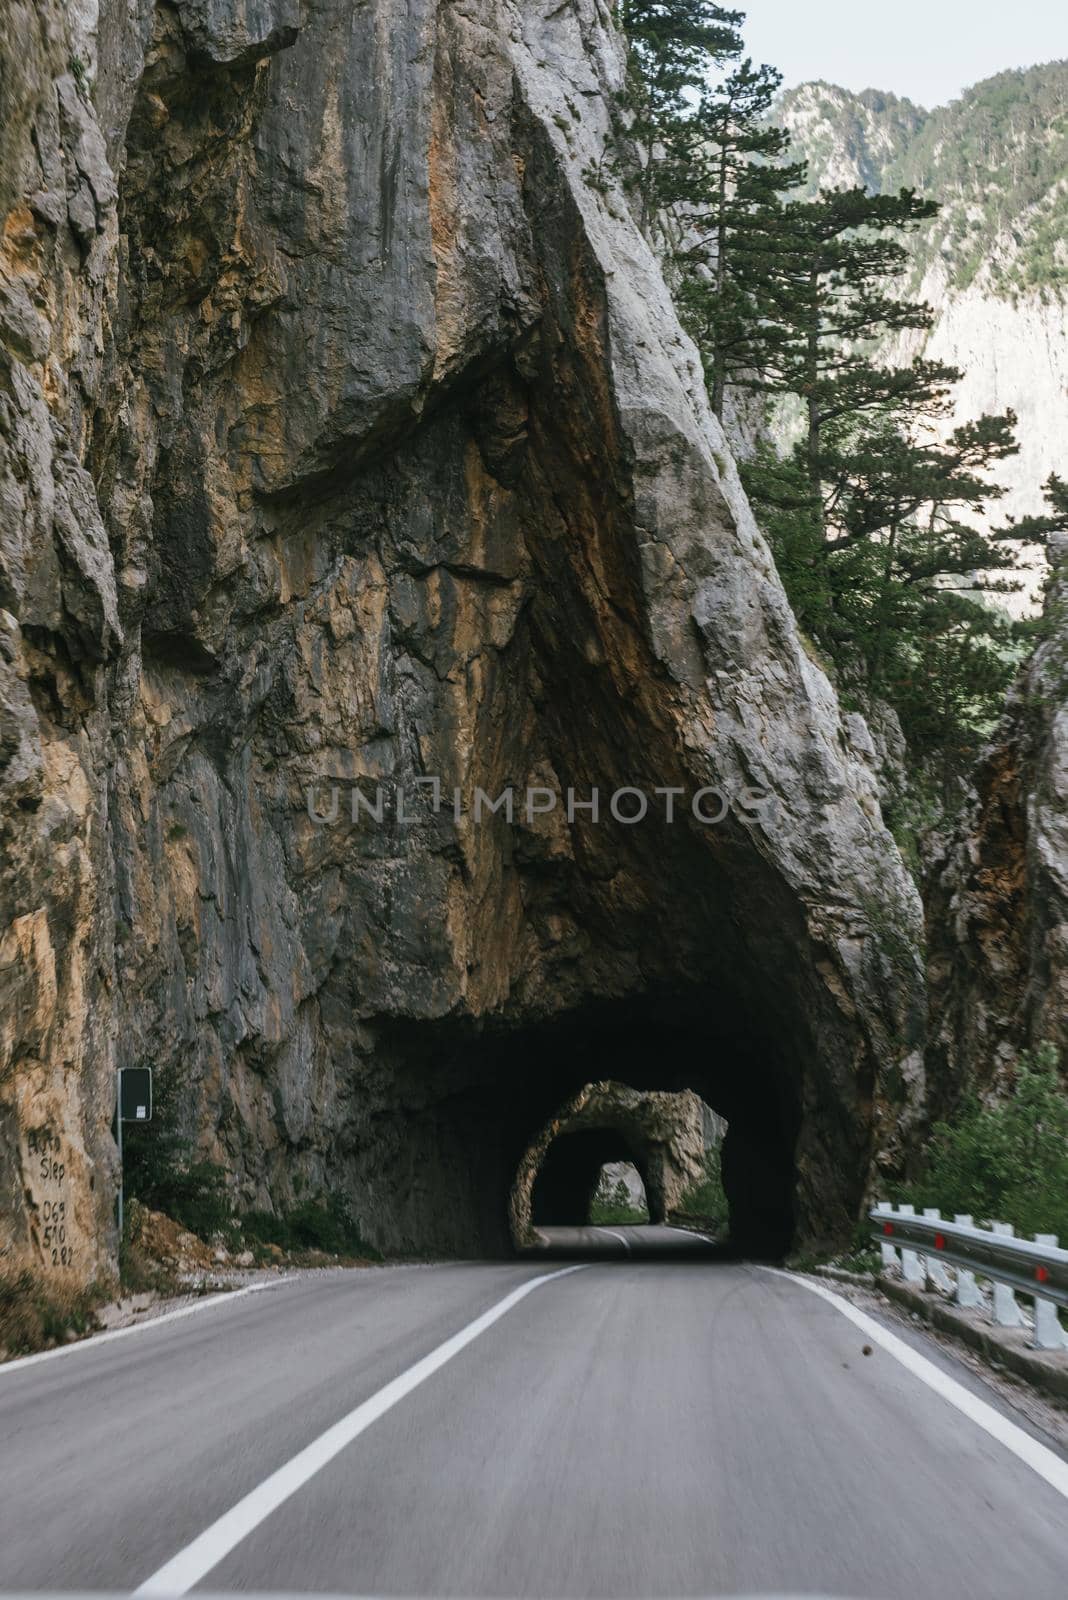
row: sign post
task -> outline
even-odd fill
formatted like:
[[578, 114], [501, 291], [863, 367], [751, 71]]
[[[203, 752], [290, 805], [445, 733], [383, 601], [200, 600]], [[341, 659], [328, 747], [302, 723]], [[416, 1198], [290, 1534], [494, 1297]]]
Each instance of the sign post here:
[[148, 1068], [122, 1068], [117, 1070], [117, 1094], [116, 1135], [120, 1170], [118, 1194], [118, 1224], [120, 1247], [123, 1239], [124, 1223], [123, 1128], [124, 1121], [147, 1123], [152, 1120], [152, 1070]]

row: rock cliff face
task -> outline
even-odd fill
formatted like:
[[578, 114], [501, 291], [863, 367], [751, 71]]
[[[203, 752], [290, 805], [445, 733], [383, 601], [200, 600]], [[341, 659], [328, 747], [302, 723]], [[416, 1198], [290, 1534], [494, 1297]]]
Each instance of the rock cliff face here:
[[[297, 1194], [344, 1189], [368, 1236], [386, 1248], [495, 1250], [507, 1239], [507, 1197], [523, 1150], [553, 1109], [589, 1080], [609, 1076], [645, 1089], [693, 1088], [731, 1123], [724, 1166], [740, 1239], [839, 1234], [850, 1225], [877, 1163], [901, 1162], [923, 1111], [918, 905], [826, 679], [806, 655], [656, 266], [620, 195], [597, 179], [623, 59], [604, 0], [498, 0], [474, 7], [434, 0], [180, 0], [14, 6], [3, 47], [0, 542], [0, 1221], [6, 1258], [87, 1280], [114, 1262], [113, 1074], [117, 1066], [153, 1064], [203, 1153], [227, 1166], [237, 1204], [287, 1208]], [[497, 797], [507, 786], [605, 796], [599, 822], [585, 809], [473, 816], [477, 788]], [[624, 786], [683, 790], [675, 823], [613, 819], [607, 796]], [[393, 796], [437, 776], [448, 803], [402, 821]], [[695, 822], [688, 797], [713, 784], [727, 797], [718, 826]], [[347, 821], [354, 788], [372, 803], [388, 790], [383, 823]]]
[[1062, 1062], [1068, 1068], [1068, 541], [1062, 537], [1055, 551], [1055, 580], [1047, 602], [1048, 637], [1035, 653], [1013, 695], [1005, 717], [976, 774], [976, 797], [955, 844], [936, 872], [929, 902], [932, 1081], [937, 1087], [936, 1105], [945, 1110], [965, 1088], [993, 1094], [1005, 1087], [1018, 1053], [1050, 1041], [1060, 1049]]

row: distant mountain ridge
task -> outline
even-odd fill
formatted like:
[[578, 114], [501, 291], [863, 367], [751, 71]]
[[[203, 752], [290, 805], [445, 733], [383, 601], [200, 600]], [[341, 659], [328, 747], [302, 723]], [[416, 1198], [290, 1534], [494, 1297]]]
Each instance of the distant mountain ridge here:
[[[894, 350], [896, 356], [921, 353], [960, 368], [964, 375], [947, 428], [986, 412], [1016, 411], [1021, 454], [1004, 464], [998, 476], [1008, 492], [998, 511], [1020, 516], [1041, 509], [1041, 485], [1052, 471], [1068, 474], [1068, 60], [1004, 72], [973, 87], [949, 105], [930, 111], [892, 94], [871, 90], [858, 94], [824, 82], [806, 83], [781, 95], [774, 119], [791, 131], [794, 155], [809, 160], [811, 188], [863, 185], [878, 192], [913, 186], [942, 205], [941, 214], [916, 235], [909, 292], [935, 307], [936, 326]], [[1026, 593], [1017, 609], [1029, 609], [1037, 597], [1045, 564], [1030, 560]]]
[[824, 82], [806, 83], [782, 95], [775, 118], [791, 131], [796, 150], [810, 162], [810, 188], [860, 184], [878, 192], [913, 186], [941, 202], [943, 214], [921, 237], [919, 258], [921, 273], [939, 260], [952, 287], [965, 288], [986, 269], [995, 292], [1008, 296], [1036, 289], [1068, 294], [1068, 59], [1030, 68], [1009, 70], [974, 86], [948, 105], [929, 111], [895, 95], [868, 90], [858, 94]]
[[803, 84], [781, 94], [772, 120], [788, 128], [799, 150], [809, 162], [811, 194], [822, 187], [851, 187], [859, 185], [881, 192], [886, 186], [886, 176], [923, 129], [932, 114], [905, 98], [871, 89], [856, 93], [821, 80]]

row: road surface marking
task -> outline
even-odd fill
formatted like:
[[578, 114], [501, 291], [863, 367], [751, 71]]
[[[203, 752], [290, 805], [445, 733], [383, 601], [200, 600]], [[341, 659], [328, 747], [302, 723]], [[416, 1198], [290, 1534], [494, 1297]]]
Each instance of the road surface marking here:
[[631, 1246], [628, 1240], [621, 1234], [610, 1229], [595, 1225], [594, 1231], [605, 1233], [622, 1243], [627, 1254], [631, 1254]]
[[683, 1234], [691, 1239], [695, 1238], [704, 1242], [711, 1244], [716, 1244], [715, 1240], [705, 1234], [692, 1229], [682, 1228], [673, 1225], [661, 1224], [667, 1231], [671, 1231]]
[[119, 1339], [187, 1317], [216, 1306], [235, 1302], [245, 1297], [295, 1280], [282, 1278], [258, 1283], [239, 1289], [200, 1298], [190, 1305], [116, 1329], [105, 1331], [57, 1348], [0, 1363], [0, 1379], [12, 1371], [98, 1347]]
[[193, 1541], [139, 1586], [134, 1596], [165, 1596], [177, 1600], [195, 1586], [259, 1525], [370, 1426], [540, 1286], [585, 1268], [583, 1263], [537, 1277], [519, 1287], [363, 1403], [356, 1407], [251, 1491]]
[[826, 1288], [798, 1275], [771, 1268], [760, 1268], [792, 1281], [828, 1302], [910, 1372], [1003, 1445], [1068, 1500], [1068, 1463], [946, 1373], [881, 1324]]

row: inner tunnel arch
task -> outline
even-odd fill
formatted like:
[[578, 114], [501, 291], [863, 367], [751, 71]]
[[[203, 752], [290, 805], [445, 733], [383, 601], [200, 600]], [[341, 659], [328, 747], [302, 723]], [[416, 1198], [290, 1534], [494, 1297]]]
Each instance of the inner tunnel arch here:
[[651, 1184], [649, 1166], [641, 1151], [635, 1149], [615, 1130], [603, 1127], [578, 1129], [554, 1138], [533, 1178], [530, 1196], [530, 1223], [535, 1229], [539, 1225], [571, 1225], [587, 1221], [599, 1185], [602, 1169], [611, 1163], [624, 1162], [636, 1167], [645, 1189], [651, 1222], [664, 1222], [666, 1213], [661, 1198]]
[[[794, 1244], [799, 1212], [798, 1155], [804, 1085], [769, 1045], [758, 1024], [743, 1033], [726, 1027], [713, 992], [660, 991], [577, 1007], [573, 1012], [515, 1028], [447, 1017], [431, 1025], [395, 1023], [375, 1040], [378, 1051], [392, 1060], [391, 1090], [404, 1107], [403, 1126], [397, 1129], [388, 1181], [398, 1199], [392, 1216], [403, 1247], [427, 1248], [427, 1217], [434, 1217], [434, 1249], [504, 1257], [527, 1239], [530, 1213], [517, 1206], [517, 1176], [525, 1166], [528, 1202], [533, 1199], [534, 1180], [564, 1110], [592, 1081], [611, 1081], [639, 1092], [692, 1091], [728, 1125], [720, 1159], [730, 1215], [730, 1246], [740, 1254], [779, 1259]], [[630, 1159], [643, 1176], [652, 1218], [664, 1215], [647, 1153], [616, 1127], [612, 1159]], [[597, 1181], [593, 1146], [578, 1188]]]

